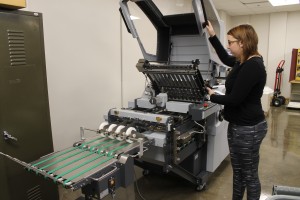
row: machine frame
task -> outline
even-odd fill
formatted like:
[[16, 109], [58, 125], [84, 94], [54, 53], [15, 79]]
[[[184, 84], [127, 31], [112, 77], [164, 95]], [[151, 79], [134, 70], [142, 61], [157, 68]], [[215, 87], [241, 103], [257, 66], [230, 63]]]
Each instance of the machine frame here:
[[[224, 29], [211, 0], [194, 0], [190, 2], [193, 12], [164, 15], [157, 5], [163, 1], [141, 0], [120, 0], [120, 11], [128, 31], [137, 40], [143, 55], [136, 65], [138, 71], [144, 74], [148, 82], [142, 96], [129, 101], [127, 108], [111, 108], [97, 130], [93, 130], [97, 135], [93, 138], [87, 138], [75, 143], [72, 147], [50, 154], [30, 163], [26, 163], [3, 153], [2, 155], [24, 166], [27, 170], [35, 173], [73, 190], [81, 189], [87, 200], [101, 199], [110, 194], [114, 197], [116, 188], [126, 187], [134, 182], [134, 165], [144, 168], [144, 175], [151, 171], [159, 173], [173, 173], [192, 183], [199, 192], [204, 188], [210, 176], [229, 153], [226, 136], [227, 122], [222, 119], [222, 106], [209, 101], [205, 87], [217, 84], [218, 69], [222, 64], [208, 41], [208, 35], [204, 29], [207, 20], [214, 24], [217, 34], [222, 35]], [[156, 31], [157, 41], [155, 54], [148, 53], [140, 36], [136, 24], [141, 22], [133, 22], [131, 5], [136, 7], [149, 20]], [[86, 129], [82, 128], [82, 132]]]

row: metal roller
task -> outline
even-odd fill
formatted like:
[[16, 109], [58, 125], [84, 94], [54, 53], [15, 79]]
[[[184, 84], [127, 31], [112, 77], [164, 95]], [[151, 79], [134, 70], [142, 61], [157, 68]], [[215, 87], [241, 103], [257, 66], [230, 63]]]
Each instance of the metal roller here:
[[130, 127], [126, 130], [125, 134], [126, 136], [130, 136], [133, 132], [133, 131], [137, 131], [136, 130], [134, 127]]
[[285, 195], [296, 196], [300, 197], [300, 188], [295, 187], [281, 186], [274, 185], [272, 190], [272, 194], [275, 195]]
[[99, 126], [99, 130], [102, 130], [108, 125], [110, 124], [107, 122], [102, 122]]

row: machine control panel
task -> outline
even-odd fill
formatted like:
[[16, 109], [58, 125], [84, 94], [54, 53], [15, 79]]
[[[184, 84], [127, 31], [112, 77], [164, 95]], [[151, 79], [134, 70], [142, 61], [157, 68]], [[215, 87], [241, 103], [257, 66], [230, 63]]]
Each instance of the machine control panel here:
[[190, 105], [189, 108], [189, 112], [192, 117], [193, 120], [198, 121], [204, 119], [210, 115], [216, 112], [221, 109], [219, 105], [208, 101], [205, 101], [205, 102], [198, 104], [195, 103]]

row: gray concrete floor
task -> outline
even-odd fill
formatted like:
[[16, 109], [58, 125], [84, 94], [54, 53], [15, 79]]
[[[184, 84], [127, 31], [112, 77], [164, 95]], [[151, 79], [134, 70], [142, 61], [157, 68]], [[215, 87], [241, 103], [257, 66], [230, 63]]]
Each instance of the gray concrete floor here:
[[[267, 135], [261, 147], [259, 173], [262, 186], [262, 192], [260, 200], [264, 200], [271, 195], [273, 185], [300, 187], [300, 172], [299, 168], [300, 164], [300, 110], [290, 110], [282, 106], [281, 108], [271, 107], [267, 117], [269, 127]], [[115, 200], [140, 200], [144, 199], [149, 200], [220, 200], [230, 200], [232, 192], [232, 170], [228, 156], [221, 164], [208, 181], [206, 189], [200, 192], [195, 191], [195, 187], [183, 179], [169, 175], [159, 175], [153, 174], [146, 176], [142, 176], [142, 169], [135, 167], [136, 181], [132, 186], [125, 189], [120, 187], [116, 193]], [[72, 192], [64, 189], [60, 189], [60, 200], [73, 200], [80, 196], [80, 191]], [[113, 199], [110, 195], [103, 199], [108, 200]], [[143, 195], [143, 199], [139, 194]]]

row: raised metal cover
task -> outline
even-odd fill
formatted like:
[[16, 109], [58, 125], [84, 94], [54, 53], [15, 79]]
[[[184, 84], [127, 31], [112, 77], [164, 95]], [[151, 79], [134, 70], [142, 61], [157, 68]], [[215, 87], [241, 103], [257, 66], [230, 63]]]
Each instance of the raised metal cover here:
[[140, 60], [137, 66], [138, 70], [146, 75], [151, 81], [153, 87], [156, 93], [168, 93], [168, 101], [177, 101], [198, 103], [203, 102], [205, 94], [204, 83], [202, 76], [198, 68], [198, 60], [191, 64], [176, 64], [170, 65], [166, 63], [151, 62]]

